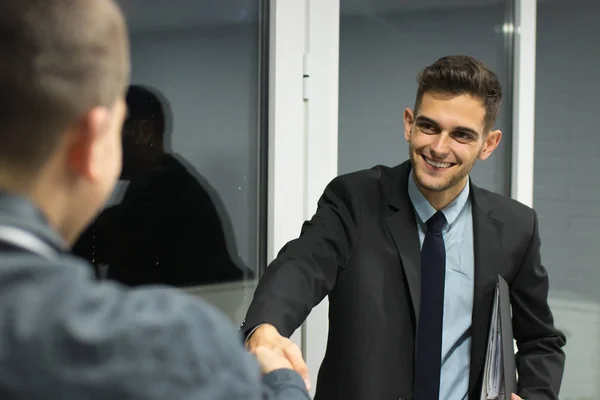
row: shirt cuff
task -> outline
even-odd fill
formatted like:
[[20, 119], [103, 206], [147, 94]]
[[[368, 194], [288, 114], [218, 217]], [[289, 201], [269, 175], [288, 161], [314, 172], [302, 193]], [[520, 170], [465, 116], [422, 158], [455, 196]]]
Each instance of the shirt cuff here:
[[244, 344], [245, 346], [252, 335], [257, 329], [263, 325], [265, 324], [263, 322], [255, 327], [247, 334], [245, 339], [244, 340]]
[[263, 378], [263, 383], [271, 389], [275, 394], [287, 389], [296, 389], [308, 396], [305, 383], [298, 373], [290, 369], [279, 369], [266, 374]]

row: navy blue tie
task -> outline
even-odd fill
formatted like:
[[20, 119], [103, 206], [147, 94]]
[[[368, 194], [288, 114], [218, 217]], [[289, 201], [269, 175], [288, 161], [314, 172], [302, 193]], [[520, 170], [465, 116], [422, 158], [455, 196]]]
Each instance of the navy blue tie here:
[[420, 308], [416, 339], [414, 400], [434, 400], [439, 399], [441, 364], [443, 312], [444, 304], [445, 265], [446, 259], [444, 240], [442, 234], [442, 230], [447, 221], [443, 213], [439, 210], [426, 222], [427, 230], [421, 252], [421, 283]]

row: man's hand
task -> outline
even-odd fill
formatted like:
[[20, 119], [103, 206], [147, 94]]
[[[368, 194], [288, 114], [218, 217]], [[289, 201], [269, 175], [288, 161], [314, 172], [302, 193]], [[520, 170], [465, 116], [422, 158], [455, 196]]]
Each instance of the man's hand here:
[[[308, 369], [303, 359], [299, 347], [289, 339], [279, 334], [278, 330], [273, 326], [269, 324], [263, 324], [256, 329], [247, 340], [246, 345], [247, 349], [258, 358], [263, 372], [275, 370], [274, 366], [279, 366], [279, 368], [289, 368], [295, 370], [304, 380], [306, 384], [307, 390], [310, 390], [310, 383]], [[286, 364], [281, 360], [286, 360]]]
[[517, 395], [513, 393], [511, 396], [511, 400], [523, 400], [522, 398]]
[[252, 352], [255, 356], [260, 366], [262, 374], [267, 374], [276, 370], [283, 369], [293, 369], [291, 363], [284, 356], [280, 354], [275, 350], [263, 346], [259, 346]]

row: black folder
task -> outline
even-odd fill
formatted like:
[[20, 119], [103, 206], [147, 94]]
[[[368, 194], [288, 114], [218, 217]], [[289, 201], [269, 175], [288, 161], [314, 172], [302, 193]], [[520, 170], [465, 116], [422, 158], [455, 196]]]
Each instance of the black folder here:
[[514, 349], [509, 286], [501, 276], [498, 276], [490, 322], [490, 326], [488, 338], [481, 396], [481, 400], [510, 400], [511, 393], [517, 393], [517, 381]]

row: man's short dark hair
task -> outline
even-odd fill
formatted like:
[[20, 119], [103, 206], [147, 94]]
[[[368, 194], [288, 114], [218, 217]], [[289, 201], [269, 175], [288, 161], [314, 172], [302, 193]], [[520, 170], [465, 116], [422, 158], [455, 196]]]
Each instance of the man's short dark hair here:
[[460, 55], [456, 56], [447, 56], [440, 59], [420, 72], [418, 79], [418, 87], [414, 111], [416, 115], [419, 109], [424, 93], [430, 93], [443, 96], [469, 95], [481, 100], [486, 109], [485, 122], [485, 133], [492, 129], [497, 117], [502, 97], [502, 90], [498, 77], [481, 62], [473, 57]]
[[35, 171], [50, 157], [60, 139], [60, 134], [76, 123], [89, 110], [98, 106], [111, 107], [124, 92], [129, 76], [129, 64], [126, 34], [123, 18], [113, 0], [0, 0], [0, 166]]

